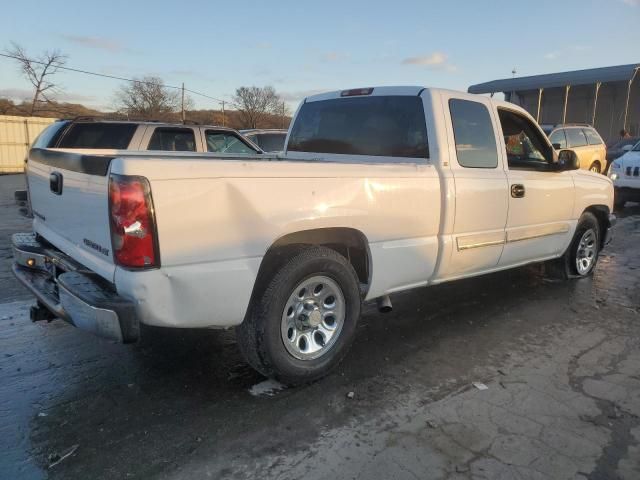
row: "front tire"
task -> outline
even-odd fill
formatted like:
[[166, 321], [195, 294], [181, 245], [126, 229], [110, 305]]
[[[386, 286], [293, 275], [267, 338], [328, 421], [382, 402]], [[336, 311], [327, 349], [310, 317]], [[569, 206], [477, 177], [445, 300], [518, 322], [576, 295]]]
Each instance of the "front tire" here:
[[354, 337], [356, 325], [361, 312], [361, 299], [357, 274], [346, 258], [329, 248], [314, 246], [296, 252], [293, 257], [285, 262], [265, 281], [261, 291], [257, 292], [245, 320], [236, 330], [239, 347], [249, 364], [263, 375], [274, 378], [288, 385], [293, 385], [311, 382], [324, 376], [344, 358]]
[[579, 278], [583, 278], [592, 274], [597, 263], [601, 243], [600, 240], [601, 237], [600, 226], [596, 217], [590, 212], [584, 212], [580, 218], [570, 245], [562, 257], [551, 261], [547, 262], [547, 270], [552, 276], [560, 279]]

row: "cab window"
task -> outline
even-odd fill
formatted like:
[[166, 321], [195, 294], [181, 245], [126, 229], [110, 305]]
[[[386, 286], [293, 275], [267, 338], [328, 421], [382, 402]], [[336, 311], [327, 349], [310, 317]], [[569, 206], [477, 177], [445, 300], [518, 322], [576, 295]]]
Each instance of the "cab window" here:
[[512, 111], [503, 109], [498, 109], [499, 117], [503, 133], [509, 169], [549, 170], [552, 164], [553, 156], [551, 149], [543, 137], [543, 135], [534, 125], [529, 119]]
[[498, 156], [494, 130], [488, 110], [483, 104], [477, 102], [459, 99], [450, 99], [449, 105], [455, 141], [457, 158], [460, 166], [468, 168], [496, 168], [498, 164]]

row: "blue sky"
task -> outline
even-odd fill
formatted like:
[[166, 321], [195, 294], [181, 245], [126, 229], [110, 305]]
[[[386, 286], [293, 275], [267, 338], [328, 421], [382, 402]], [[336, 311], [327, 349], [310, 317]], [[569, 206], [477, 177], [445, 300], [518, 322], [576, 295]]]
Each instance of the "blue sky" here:
[[[518, 76], [585, 68], [640, 62], [640, 0], [522, 1], [353, 1], [346, 0], [253, 2], [175, 1], [34, 1], [2, 2], [3, 27], [0, 31], [0, 50], [8, 47], [11, 41], [21, 44], [33, 57], [47, 49], [58, 48], [69, 56], [68, 66], [126, 77], [138, 77], [148, 74], [159, 75], [168, 84], [180, 85], [227, 100], [240, 85], [273, 85], [294, 108], [302, 96], [320, 91], [375, 85], [425, 85], [465, 90], [471, 84], [509, 76], [515, 66]], [[59, 98], [109, 109], [119, 82], [72, 73], [59, 73], [58, 80], [65, 88]], [[13, 62], [0, 58], [0, 96], [22, 96], [29, 87]], [[193, 96], [198, 108], [219, 108], [213, 101]]]

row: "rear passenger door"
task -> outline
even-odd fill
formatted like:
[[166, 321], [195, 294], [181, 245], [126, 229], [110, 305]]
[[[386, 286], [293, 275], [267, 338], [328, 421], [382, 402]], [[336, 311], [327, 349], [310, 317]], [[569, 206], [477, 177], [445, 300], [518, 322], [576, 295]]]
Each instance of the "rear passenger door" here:
[[455, 184], [455, 213], [451, 261], [442, 274], [449, 278], [486, 271], [496, 268], [503, 250], [508, 206], [506, 174], [498, 151], [499, 139], [496, 133], [499, 129], [491, 112], [491, 103], [483, 98], [458, 98], [444, 94], [443, 99], [445, 115], [449, 117], [447, 123], [449, 142], [449, 156]]

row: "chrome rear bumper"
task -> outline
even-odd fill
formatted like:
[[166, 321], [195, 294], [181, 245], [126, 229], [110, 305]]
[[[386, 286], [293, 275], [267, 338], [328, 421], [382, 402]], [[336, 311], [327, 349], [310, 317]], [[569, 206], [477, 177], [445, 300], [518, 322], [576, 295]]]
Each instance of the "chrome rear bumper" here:
[[14, 259], [13, 272], [20, 282], [37, 298], [39, 305], [45, 308], [54, 316], [62, 319], [81, 329], [89, 331], [99, 336], [125, 343], [135, 342], [139, 336], [139, 323], [136, 316], [133, 302], [119, 296], [113, 287], [97, 275], [86, 271], [81, 265], [51, 246], [40, 243], [34, 234], [15, 234], [12, 238]]

